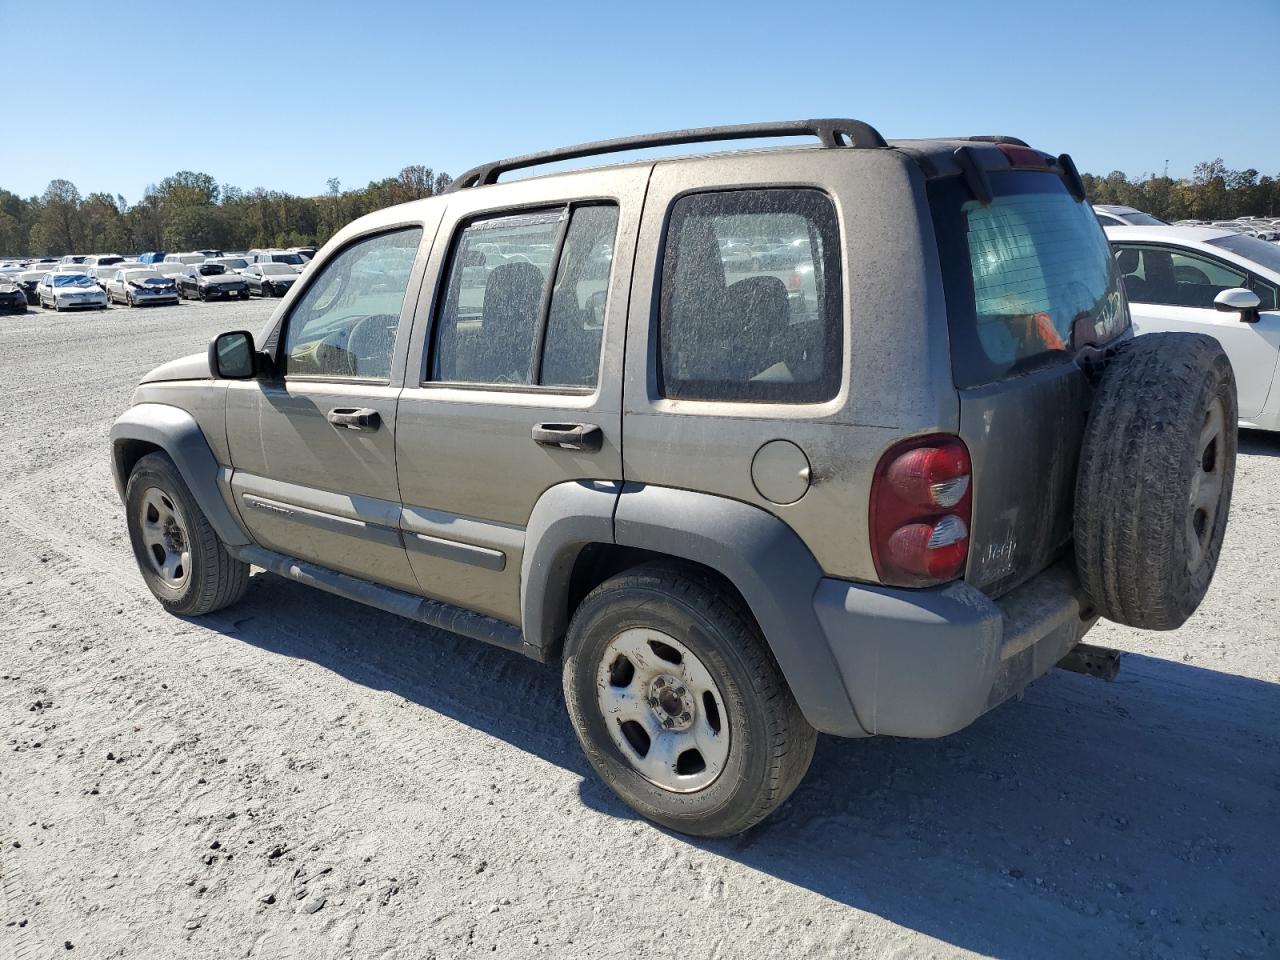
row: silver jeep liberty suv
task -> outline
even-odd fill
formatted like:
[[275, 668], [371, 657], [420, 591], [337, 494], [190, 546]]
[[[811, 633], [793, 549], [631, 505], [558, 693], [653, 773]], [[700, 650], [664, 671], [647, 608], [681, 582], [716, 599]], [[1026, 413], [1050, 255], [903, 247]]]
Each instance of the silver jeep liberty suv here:
[[[595, 770], [639, 814], [681, 832], [718, 837], [751, 828], [787, 798], [807, 772], [817, 735], [940, 737], [963, 728], [1056, 665], [1109, 674], [1115, 656], [1080, 642], [1099, 615], [1140, 628], [1173, 629], [1193, 612], [1210, 585], [1227, 520], [1235, 458], [1236, 386], [1218, 343], [1195, 335], [1132, 336], [1122, 284], [1073, 162], [1003, 136], [889, 142], [859, 120], [813, 120], [691, 130], [584, 145], [487, 164], [464, 174], [446, 194], [380, 211], [349, 224], [327, 243], [260, 333], [225, 332], [203, 353], [151, 371], [110, 433], [114, 471], [139, 569], [159, 601], [176, 615], [197, 616], [238, 601], [254, 567], [545, 661], [561, 661], [568, 716]], [[501, 174], [552, 162], [674, 144], [791, 136], [818, 143], [626, 163], [498, 183]]]

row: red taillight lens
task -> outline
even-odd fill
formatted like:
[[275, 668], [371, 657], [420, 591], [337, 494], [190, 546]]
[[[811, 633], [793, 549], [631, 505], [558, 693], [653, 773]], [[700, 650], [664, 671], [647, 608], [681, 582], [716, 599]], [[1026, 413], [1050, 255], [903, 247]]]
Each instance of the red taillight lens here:
[[787, 283], [787, 286], [790, 291], [799, 291], [802, 287], [802, 279], [800, 273], [797, 271], [793, 271], [789, 276]]
[[967, 558], [971, 512], [971, 460], [963, 441], [952, 435], [933, 435], [912, 438], [889, 449], [875, 471], [870, 501], [871, 552], [880, 580], [888, 584], [919, 587], [946, 582], [962, 575]]

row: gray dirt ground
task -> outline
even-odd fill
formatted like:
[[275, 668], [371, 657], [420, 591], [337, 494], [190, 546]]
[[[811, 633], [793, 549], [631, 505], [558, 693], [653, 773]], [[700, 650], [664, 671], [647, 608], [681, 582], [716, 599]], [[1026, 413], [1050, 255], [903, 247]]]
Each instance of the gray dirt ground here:
[[695, 843], [639, 822], [592, 777], [564, 717], [556, 670], [261, 574], [239, 607], [196, 622], [164, 615], [136, 574], [108, 471], [106, 434], [140, 374], [157, 363], [203, 347], [218, 329], [258, 328], [272, 305], [257, 303], [0, 318], [0, 709], [7, 731], [0, 767], [0, 957], [184, 957], [708, 957], [1278, 957], [1280, 942], [1280, 439], [1245, 436], [1226, 551], [1207, 604], [1182, 631], [1157, 636], [1104, 625], [1090, 639], [1132, 651], [1112, 686], [1058, 671], [959, 735], [940, 742], [822, 740], [810, 776], [779, 815], [742, 839]]

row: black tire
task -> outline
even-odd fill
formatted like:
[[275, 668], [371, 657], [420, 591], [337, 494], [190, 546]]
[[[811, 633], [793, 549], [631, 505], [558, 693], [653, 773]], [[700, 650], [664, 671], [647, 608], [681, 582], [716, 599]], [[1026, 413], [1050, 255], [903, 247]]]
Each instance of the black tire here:
[[[816, 743], [816, 731], [806, 722], [753, 618], [732, 591], [693, 568], [673, 563], [650, 563], [630, 569], [595, 588], [574, 612], [564, 645], [563, 688], [569, 717], [583, 749], [595, 770], [623, 801], [643, 817], [681, 833], [705, 837], [720, 837], [740, 833], [760, 822], [788, 798], [806, 774]], [[612, 640], [631, 628], [657, 631], [679, 640], [700, 662], [716, 683], [727, 716], [715, 718], [729, 739], [727, 757], [715, 780], [691, 793], [661, 787], [639, 772], [612, 737], [597, 691], [597, 680]]]
[[[155, 597], [171, 613], [181, 616], [199, 616], [228, 606], [240, 600], [248, 586], [249, 566], [229, 554], [194, 498], [173, 461], [164, 453], [154, 453], [140, 458], [129, 477], [125, 496], [126, 516], [131, 544], [142, 576]], [[145, 498], [152, 489], [158, 490], [176, 505], [181, 516], [184, 539], [190, 558], [190, 569], [184, 571], [184, 581], [178, 586], [171, 585], [155, 568], [143, 538], [142, 519]]]
[[[1228, 519], [1237, 450], [1237, 390], [1231, 364], [1216, 339], [1200, 334], [1161, 333], [1141, 336], [1123, 345], [1105, 369], [1086, 428], [1077, 480], [1074, 533], [1076, 564], [1081, 583], [1102, 616], [1133, 627], [1157, 630], [1177, 629], [1195, 611], [1212, 581]], [[1215, 438], [1203, 441], [1219, 418], [1222, 422]]]
[[131, 308], [136, 307], [137, 305], [132, 294], [127, 292], [126, 293], [126, 305]]

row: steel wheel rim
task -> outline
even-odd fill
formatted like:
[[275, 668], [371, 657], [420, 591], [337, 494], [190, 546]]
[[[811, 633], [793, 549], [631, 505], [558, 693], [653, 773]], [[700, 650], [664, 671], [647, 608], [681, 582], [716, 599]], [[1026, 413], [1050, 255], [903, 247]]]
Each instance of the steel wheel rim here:
[[158, 487], [149, 487], [143, 494], [139, 508], [139, 527], [145, 553], [153, 572], [170, 587], [181, 588], [190, 576], [190, 542], [185, 521], [173, 497]]
[[612, 741], [634, 771], [658, 787], [675, 793], [690, 793], [709, 787], [724, 769], [728, 759], [731, 735], [728, 715], [720, 690], [706, 667], [685, 645], [665, 632], [644, 628], [631, 628], [609, 640], [598, 668], [596, 680], [598, 703]]
[[1223, 484], [1223, 448], [1225, 432], [1225, 413], [1220, 399], [1215, 397], [1206, 412], [1198, 440], [1196, 466], [1190, 492], [1186, 528], [1189, 568], [1194, 572], [1204, 564], [1209, 542], [1214, 530]]

